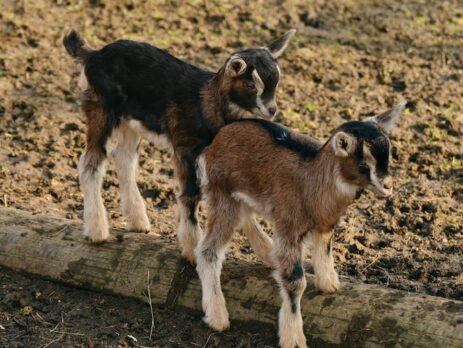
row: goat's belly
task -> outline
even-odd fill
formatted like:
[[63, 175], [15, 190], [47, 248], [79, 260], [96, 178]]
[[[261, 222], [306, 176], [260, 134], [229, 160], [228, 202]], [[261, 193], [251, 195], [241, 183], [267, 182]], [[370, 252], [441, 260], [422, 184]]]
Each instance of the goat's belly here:
[[254, 212], [258, 214], [267, 218], [269, 217], [272, 210], [270, 206], [270, 205], [260, 202], [259, 202], [250, 195], [246, 193], [238, 191], [234, 191], [231, 195], [234, 199], [242, 203], [248, 207]]
[[135, 120], [128, 120], [127, 123], [128, 127], [138, 134], [143, 138], [147, 140], [158, 148], [170, 151], [172, 151], [172, 145], [170, 141], [166, 135], [157, 133], [148, 129], [143, 126], [142, 122]]

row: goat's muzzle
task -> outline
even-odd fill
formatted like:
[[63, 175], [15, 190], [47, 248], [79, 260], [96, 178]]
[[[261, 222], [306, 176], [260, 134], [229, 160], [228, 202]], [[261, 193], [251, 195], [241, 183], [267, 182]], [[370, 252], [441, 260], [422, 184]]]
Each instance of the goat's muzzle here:
[[268, 120], [273, 120], [278, 111], [278, 108], [276, 107], [269, 107], [261, 106], [263, 107], [258, 107], [254, 108], [253, 113], [255, 116]]
[[388, 176], [384, 178], [379, 180], [375, 183], [370, 183], [368, 187], [376, 194], [383, 197], [387, 197], [391, 196], [393, 192], [392, 183], [392, 178]]

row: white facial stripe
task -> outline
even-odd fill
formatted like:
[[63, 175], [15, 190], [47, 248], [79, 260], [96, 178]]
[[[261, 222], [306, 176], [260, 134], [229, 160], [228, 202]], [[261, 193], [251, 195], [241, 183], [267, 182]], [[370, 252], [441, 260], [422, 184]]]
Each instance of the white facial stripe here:
[[368, 145], [364, 143], [363, 146], [363, 150], [365, 161], [368, 166], [370, 169], [370, 178], [369, 178], [372, 184], [379, 189], [382, 189], [382, 186], [377, 176], [376, 171], [376, 160], [372, 154], [371, 153], [369, 145]]
[[264, 91], [265, 87], [264, 83], [260, 77], [257, 71], [257, 69], [254, 69], [252, 73], [252, 77], [256, 87], [258, 96], [262, 95], [263, 91]]
[[262, 110], [266, 110], [266, 108], [261, 99], [260, 96], [257, 96], [256, 101], [257, 108], [261, 110], [262, 112]]
[[88, 81], [86, 76], [85, 73], [84, 67], [82, 67], [80, 73], [78, 84], [78, 85], [81, 89], [86, 90], [88, 87]]
[[257, 109], [266, 117], [270, 117], [268, 109], [264, 104], [261, 98], [261, 96], [264, 90], [265, 86], [257, 71], [257, 69], [254, 69], [252, 73], [252, 77], [256, 88], [257, 89], [256, 104]]

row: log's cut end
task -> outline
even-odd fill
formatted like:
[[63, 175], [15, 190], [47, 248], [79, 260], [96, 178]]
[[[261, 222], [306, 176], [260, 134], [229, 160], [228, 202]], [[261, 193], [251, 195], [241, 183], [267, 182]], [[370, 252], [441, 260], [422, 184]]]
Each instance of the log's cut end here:
[[[33, 215], [27, 212], [0, 207], [0, 265], [71, 285], [146, 300], [147, 275], [150, 275], [149, 283], [152, 302], [173, 307], [178, 306], [197, 311], [201, 310], [201, 288], [194, 267], [180, 257], [176, 244], [169, 240], [149, 235], [114, 231], [112, 239], [106, 243], [95, 245], [85, 241], [81, 235], [82, 223], [48, 216]], [[388, 289], [378, 286], [346, 282], [338, 293], [324, 296], [314, 289], [312, 276], [307, 275], [308, 286], [301, 303], [305, 332], [312, 347], [463, 347], [463, 302]], [[237, 261], [230, 265], [226, 264], [222, 275], [222, 284], [231, 319], [256, 324], [270, 325], [276, 330], [277, 318], [280, 302], [276, 282], [272, 279], [270, 270], [262, 266]]]

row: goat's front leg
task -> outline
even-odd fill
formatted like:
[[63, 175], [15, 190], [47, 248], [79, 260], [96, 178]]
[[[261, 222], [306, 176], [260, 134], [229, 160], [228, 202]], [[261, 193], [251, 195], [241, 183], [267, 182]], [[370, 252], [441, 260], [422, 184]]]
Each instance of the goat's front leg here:
[[284, 239], [280, 236], [275, 236], [274, 241], [273, 257], [276, 268], [275, 277], [280, 287], [280, 293], [283, 302], [279, 314], [279, 340], [281, 348], [307, 348], [306, 339], [303, 330], [303, 324], [300, 303], [302, 295], [306, 287], [306, 280], [302, 263], [303, 257], [303, 248], [302, 243], [295, 242]]
[[339, 277], [334, 268], [334, 261], [332, 253], [332, 242], [333, 234], [332, 232], [322, 233], [314, 231], [311, 237], [312, 243], [311, 249], [312, 257], [312, 262], [315, 274], [315, 284], [316, 288], [324, 292], [331, 293], [337, 291], [340, 287]]
[[138, 164], [138, 148], [140, 141], [140, 136], [124, 123], [118, 128], [119, 136], [117, 146], [113, 152], [113, 156], [116, 170], [119, 182], [121, 199], [121, 206], [123, 214], [127, 221], [127, 229], [133, 231], [141, 231], [139, 232], [149, 231], [150, 227], [150, 223], [146, 211], [146, 206], [137, 186], [136, 179], [136, 172]]
[[180, 190], [177, 201], [177, 218], [178, 222], [177, 235], [182, 251], [182, 255], [192, 263], [195, 263], [195, 248], [203, 233], [198, 223], [196, 214], [197, 206], [200, 200], [200, 189], [197, 182], [197, 178], [195, 168], [195, 156], [191, 154], [182, 155], [177, 153], [174, 157], [176, 175], [179, 182]]
[[214, 197], [208, 197], [208, 216], [209, 214], [207, 233], [196, 248], [197, 269], [202, 287], [202, 304], [205, 315], [204, 321], [215, 330], [222, 331], [229, 327], [229, 317], [224, 297], [221, 289], [220, 276], [222, 265], [225, 255], [227, 245], [231, 237], [240, 212], [239, 208], [237, 203], [226, 198], [218, 199]]

